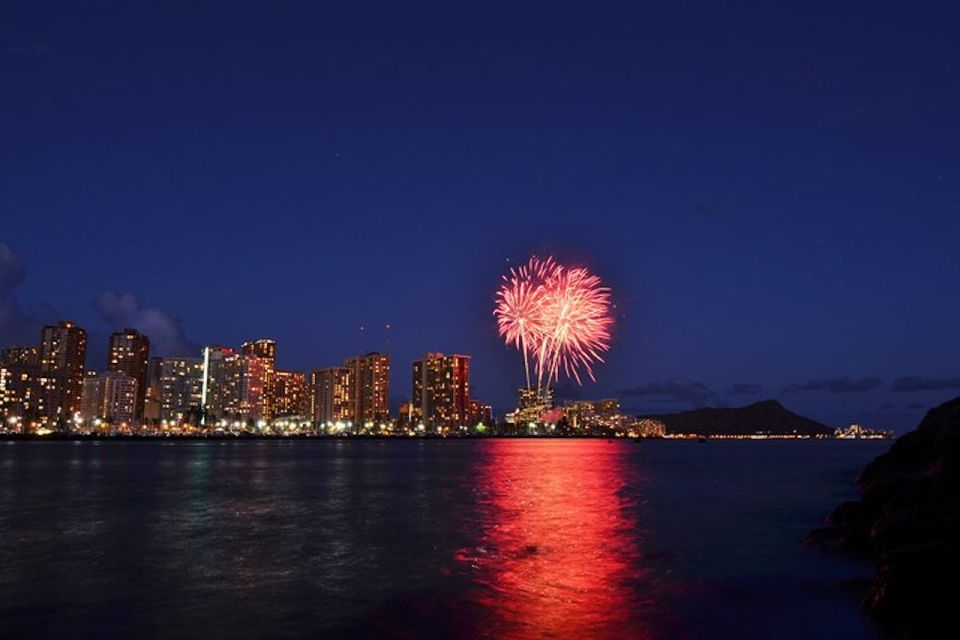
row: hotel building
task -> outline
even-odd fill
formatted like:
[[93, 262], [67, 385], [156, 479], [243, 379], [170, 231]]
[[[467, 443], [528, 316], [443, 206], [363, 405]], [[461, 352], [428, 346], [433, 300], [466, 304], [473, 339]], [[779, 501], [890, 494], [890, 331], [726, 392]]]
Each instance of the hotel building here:
[[421, 422], [430, 433], [441, 433], [450, 431], [468, 425], [470, 356], [461, 355], [445, 355], [441, 353], [428, 353], [424, 358], [413, 363], [412, 405]]
[[149, 338], [134, 329], [125, 329], [113, 333], [110, 337], [108, 351], [107, 368], [108, 372], [122, 372], [137, 382], [137, 396], [135, 402], [135, 416], [137, 420], [143, 416], [145, 400], [147, 391], [147, 378], [149, 358]]

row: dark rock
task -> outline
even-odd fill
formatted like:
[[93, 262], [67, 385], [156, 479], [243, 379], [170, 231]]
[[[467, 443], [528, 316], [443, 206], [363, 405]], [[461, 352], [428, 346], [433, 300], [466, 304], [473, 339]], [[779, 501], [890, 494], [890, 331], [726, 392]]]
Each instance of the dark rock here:
[[894, 633], [909, 638], [940, 637], [953, 626], [953, 606], [957, 593], [955, 585], [960, 572], [960, 402], [960, 397], [931, 410], [915, 431], [906, 434], [894, 442], [890, 449], [866, 466], [857, 480], [861, 499], [840, 504], [827, 519], [828, 527], [808, 534], [807, 542], [817, 547], [869, 553], [875, 560], [877, 571], [876, 580], [864, 604], [867, 613]]

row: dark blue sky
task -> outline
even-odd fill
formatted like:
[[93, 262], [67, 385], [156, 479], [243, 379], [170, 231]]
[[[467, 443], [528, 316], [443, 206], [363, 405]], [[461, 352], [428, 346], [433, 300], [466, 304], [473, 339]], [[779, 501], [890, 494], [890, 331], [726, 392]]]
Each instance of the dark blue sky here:
[[360, 349], [357, 326], [366, 325], [365, 350], [385, 348], [383, 324], [393, 324], [394, 398], [409, 394], [409, 360], [429, 349], [473, 354], [476, 395], [505, 409], [522, 377], [521, 360], [499, 344], [490, 311], [499, 276], [511, 260], [548, 253], [593, 267], [613, 286], [619, 314], [610, 360], [580, 392], [585, 398], [618, 393], [630, 409], [659, 411], [703, 404], [740, 404], [768, 396], [823, 421], [909, 428], [930, 404], [960, 393], [960, 247], [960, 49], [958, 12], [947, 3], [683, 3], [518, 10], [485, 5], [486, 11], [349, 3], [351, 11], [280, 3], [35, 3], [3, 7], [0, 18], [0, 240], [7, 248], [0, 262], [0, 338], [11, 343], [37, 323], [67, 316], [88, 327], [100, 345], [113, 324], [135, 323], [155, 330], [165, 348], [275, 336], [281, 366], [303, 368], [334, 364]]

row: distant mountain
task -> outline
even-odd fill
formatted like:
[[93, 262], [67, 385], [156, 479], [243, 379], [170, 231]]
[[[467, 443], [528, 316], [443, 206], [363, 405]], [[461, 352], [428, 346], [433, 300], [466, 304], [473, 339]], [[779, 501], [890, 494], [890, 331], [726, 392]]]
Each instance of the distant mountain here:
[[694, 433], [704, 435], [748, 435], [760, 433], [782, 435], [794, 434], [799, 435], [833, 435], [834, 429], [810, 419], [793, 413], [776, 400], [765, 400], [738, 408], [704, 408], [676, 413], [638, 416], [660, 421], [665, 424], [667, 433]]

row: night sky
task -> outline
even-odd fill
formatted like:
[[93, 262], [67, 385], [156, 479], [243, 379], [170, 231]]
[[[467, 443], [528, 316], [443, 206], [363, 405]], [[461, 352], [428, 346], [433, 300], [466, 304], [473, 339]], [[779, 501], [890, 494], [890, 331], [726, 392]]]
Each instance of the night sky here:
[[960, 393], [960, 42], [956, 8], [908, 3], [659, 3], [659, 8], [582, 3], [578, 11], [495, 7], [462, 14], [456, 4], [417, 9], [403, 3], [148, 3], [24, 2], [0, 12], [0, 343], [35, 342], [40, 323], [71, 318], [92, 333], [88, 367], [103, 367], [106, 337], [113, 327], [132, 325], [147, 331], [163, 355], [261, 337], [277, 339], [279, 366], [302, 369], [332, 365], [359, 351], [391, 349], [394, 403], [409, 395], [409, 361], [429, 350], [472, 354], [474, 394], [504, 412], [523, 378], [521, 358], [498, 340], [491, 302], [503, 270], [535, 253], [590, 266], [613, 287], [618, 316], [609, 360], [581, 390], [563, 384], [563, 395], [590, 398], [617, 394], [627, 409], [656, 412], [707, 405], [739, 405], [770, 396], [817, 420], [902, 429], [912, 427], [926, 407]]

